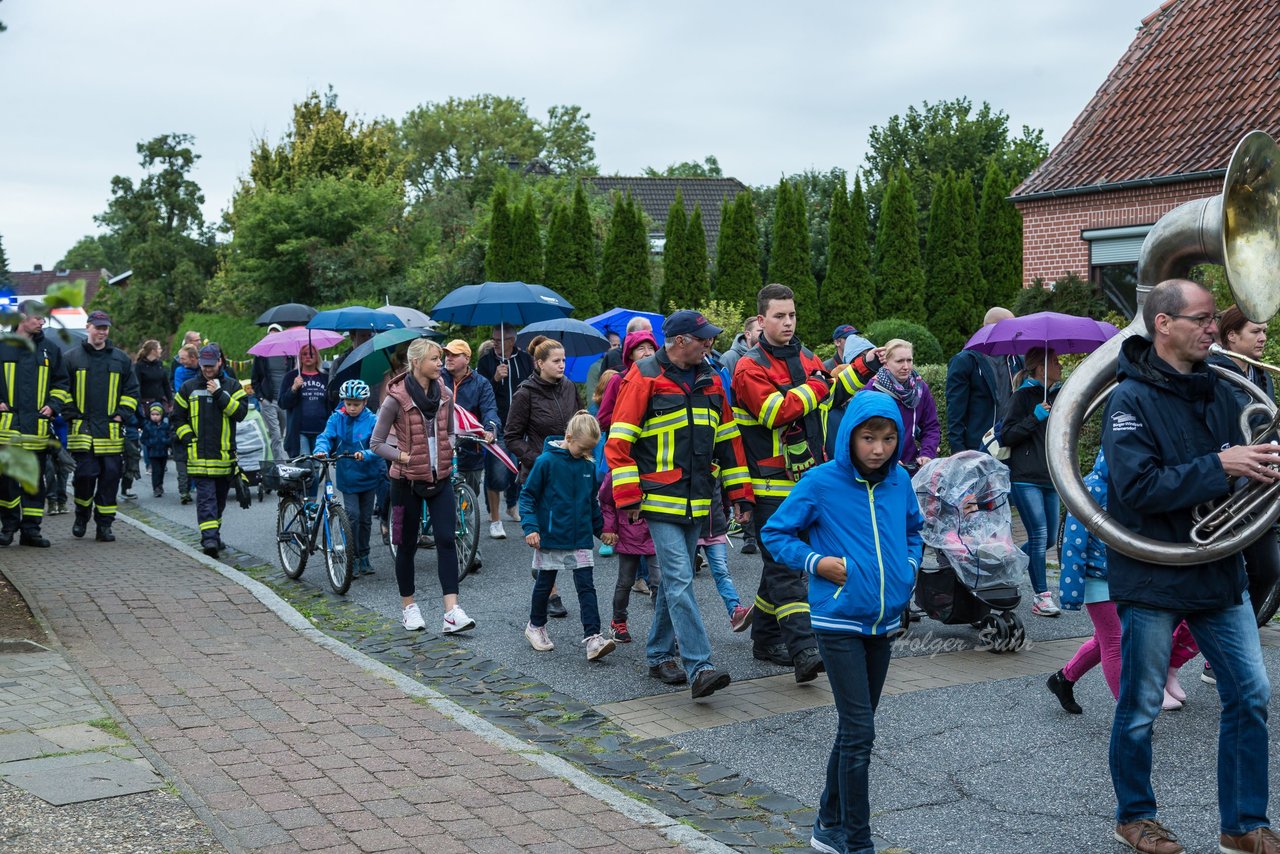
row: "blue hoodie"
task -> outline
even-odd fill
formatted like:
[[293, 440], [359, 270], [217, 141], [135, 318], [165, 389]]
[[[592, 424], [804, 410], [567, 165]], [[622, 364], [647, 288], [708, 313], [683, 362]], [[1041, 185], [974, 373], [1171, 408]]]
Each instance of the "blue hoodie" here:
[[[761, 531], [764, 544], [781, 564], [810, 574], [808, 593], [813, 629], [820, 631], [884, 636], [897, 630], [913, 589], [922, 551], [921, 529], [923, 520], [908, 472], [899, 465], [892, 465], [883, 481], [874, 483], [861, 476], [853, 462], [851, 445], [854, 429], [873, 415], [893, 419], [901, 436], [902, 422], [894, 398], [884, 394], [858, 394], [849, 402], [836, 439], [835, 459], [817, 467], [798, 482]], [[845, 558], [847, 582], [839, 586], [815, 573], [818, 561], [826, 555]]]
[[525, 534], [540, 533], [540, 548], [546, 550], [593, 549], [593, 538], [603, 533], [603, 517], [597, 494], [599, 485], [594, 461], [575, 458], [563, 445], [561, 437], [548, 437], [544, 443], [544, 452], [537, 457], [520, 494], [519, 505], [522, 528]]
[[318, 453], [345, 453], [364, 452], [364, 460], [347, 459], [339, 460], [336, 465], [336, 484], [343, 493], [359, 493], [376, 489], [386, 476], [387, 470], [384, 461], [370, 450], [370, 438], [377, 418], [367, 405], [354, 419], [341, 407], [330, 416], [323, 431], [317, 438], [314, 449]]

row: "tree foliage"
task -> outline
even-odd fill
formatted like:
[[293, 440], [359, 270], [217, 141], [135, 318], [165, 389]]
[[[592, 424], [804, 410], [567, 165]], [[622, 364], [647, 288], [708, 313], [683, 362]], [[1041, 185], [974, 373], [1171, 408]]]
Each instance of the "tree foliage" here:
[[954, 353], [961, 349], [971, 331], [974, 308], [974, 289], [982, 290], [980, 281], [976, 282], [968, 275], [966, 268], [977, 263], [966, 240], [966, 229], [961, 209], [963, 193], [959, 184], [964, 180], [949, 172], [934, 182], [926, 254], [926, 275], [928, 298], [928, 326], [940, 343], [945, 353]]
[[84, 236], [69, 249], [57, 263], [57, 269], [105, 269], [115, 274], [129, 270], [128, 258], [118, 236], [113, 233], [107, 232], [102, 234]]
[[917, 365], [946, 364], [947, 359], [940, 344], [928, 328], [920, 324], [894, 317], [888, 317], [872, 323], [863, 329], [865, 337], [879, 346], [894, 338], [900, 338], [913, 343], [913, 356]]
[[760, 265], [759, 233], [757, 229], [750, 191], [743, 191], [732, 202], [726, 201], [722, 206], [721, 226], [716, 252], [715, 298], [719, 301], [754, 306], [756, 295], [762, 284]]
[[531, 193], [527, 193], [520, 207], [512, 216], [512, 239], [511, 260], [513, 280], [531, 283], [541, 283], [544, 265], [543, 245], [540, 230], [539, 219]]
[[805, 197], [800, 189], [783, 180], [778, 187], [775, 206], [773, 239], [769, 261], [768, 281], [785, 285], [794, 291], [797, 314], [797, 332], [802, 341], [817, 345], [823, 338], [821, 330], [823, 325], [810, 259]]
[[704, 306], [710, 299], [709, 262], [706, 243], [706, 234], [702, 219], [700, 205], [696, 205], [689, 219], [687, 230], [686, 247], [688, 255], [689, 277], [689, 288], [688, 293], [689, 305], [697, 307]]
[[452, 97], [443, 102], [428, 102], [410, 111], [398, 126], [406, 178], [418, 195], [439, 192], [443, 187], [460, 180], [470, 183], [471, 199], [486, 197], [497, 174], [512, 162], [523, 166], [538, 157], [556, 172], [570, 174], [595, 174], [594, 134], [586, 123], [590, 116], [575, 105], [550, 107], [545, 122], [531, 116], [523, 99], [483, 94], [465, 98]]
[[690, 260], [687, 248], [687, 220], [682, 193], [677, 189], [675, 198], [669, 209], [664, 231], [665, 238], [662, 256], [662, 279], [660, 305], [676, 304], [685, 307], [691, 307], [687, 293], [690, 276], [689, 264]]
[[647, 177], [705, 178], [722, 178], [724, 175], [717, 158], [713, 155], [709, 155], [700, 163], [693, 161], [685, 161], [669, 165], [660, 171], [653, 167], [645, 167], [641, 173]]
[[831, 202], [829, 217], [828, 266], [820, 291], [820, 300], [823, 320], [833, 325], [837, 322], [851, 322], [861, 327], [874, 319], [874, 282], [870, 270], [870, 248], [868, 239], [866, 210], [860, 183], [856, 177], [852, 201], [846, 191], [844, 179], [841, 175]]
[[1021, 215], [1014, 204], [1007, 199], [1011, 187], [1004, 172], [993, 161], [988, 164], [983, 184], [978, 222], [978, 240], [982, 273], [986, 285], [985, 306], [1011, 306], [1022, 289], [1022, 236]]
[[[808, 229], [809, 250], [812, 273], [820, 288], [828, 266], [829, 213], [838, 182], [845, 181], [845, 172], [837, 167], [825, 172], [811, 169], [785, 177], [795, 192], [803, 197]], [[761, 231], [762, 277], [768, 269], [768, 256], [773, 243], [774, 217], [777, 209], [775, 197], [777, 190], [776, 186], [754, 188], [753, 199], [757, 206]]]
[[490, 215], [489, 237], [485, 254], [485, 275], [487, 280], [500, 282], [516, 280], [512, 258], [514, 246], [514, 228], [505, 187], [499, 186], [494, 192]]
[[601, 294], [607, 295], [606, 299], [619, 307], [650, 311], [654, 304], [648, 256], [648, 241], [641, 214], [628, 192], [625, 197], [620, 194], [616, 196], [608, 233], [605, 241], [599, 287]]
[[205, 224], [201, 208], [205, 196], [189, 174], [199, 157], [191, 147], [193, 136], [171, 132], [136, 145], [144, 175], [136, 184], [131, 177], [116, 175], [111, 182], [111, 199], [105, 212], [94, 218], [105, 227], [133, 274], [127, 288], [120, 291], [100, 290], [96, 305], [111, 310], [117, 323], [116, 340], [121, 342], [166, 337], [181, 316], [201, 303], [216, 261], [212, 230]]
[[919, 323], [925, 322], [925, 274], [921, 263], [914, 194], [910, 180], [904, 172], [898, 170], [891, 179], [882, 207], [875, 249], [875, 272], [877, 284], [877, 311], [880, 316], [894, 317]]
[[2, 238], [0, 238], [0, 282], [8, 282], [10, 273], [9, 262], [3, 244]]
[[576, 302], [570, 297], [570, 302], [576, 306], [580, 315], [586, 317], [600, 313], [604, 307], [603, 295], [595, 288], [597, 259], [596, 236], [592, 216], [585, 189], [581, 181], [575, 181], [570, 221], [571, 251], [569, 269], [573, 284], [568, 287], [578, 298]]

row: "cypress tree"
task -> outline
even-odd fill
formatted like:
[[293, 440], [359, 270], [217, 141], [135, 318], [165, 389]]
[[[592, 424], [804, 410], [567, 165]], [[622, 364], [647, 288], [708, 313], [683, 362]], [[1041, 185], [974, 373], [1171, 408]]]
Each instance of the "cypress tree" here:
[[585, 191], [582, 182], [578, 182], [573, 199], [571, 216], [567, 217], [571, 239], [571, 256], [569, 264], [570, 279], [574, 284], [565, 286], [578, 295], [578, 301], [571, 300], [581, 316], [592, 316], [602, 311], [602, 298], [596, 286], [596, 246], [594, 229]]
[[542, 276], [544, 263], [542, 242], [539, 230], [539, 224], [531, 192], [526, 194], [519, 211], [512, 216], [512, 231], [511, 270], [515, 281], [538, 283]]
[[797, 312], [797, 333], [803, 342], [813, 346], [822, 340], [823, 319], [817, 296], [817, 289], [811, 267], [804, 195], [801, 188], [792, 186], [784, 179], [779, 185], [774, 218], [774, 226], [769, 265], [768, 280], [790, 287], [794, 293]]
[[665, 227], [665, 240], [662, 265], [663, 278], [661, 290], [660, 309], [664, 313], [669, 311], [673, 302], [677, 308], [690, 307], [686, 302], [689, 281], [689, 268], [687, 247], [687, 221], [681, 193], [677, 188], [675, 199], [670, 207]]
[[923, 324], [926, 320], [924, 293], [925, 277], [920, 255], [916, 206], [910, 178], [898, 168], [891, 177], [882, 202], [875, 252], [875, 273], [877, 285], [877, 319], [897, 318]]
[[956, 177], [949, 171], [933, 181], [926, 251], [926, 269], [928, 300], [928, 327], [940, 343], [945, 354], [957, 353], [967, 339], [972, 312], [971, 283], [965, 281], [963, 266], [964, 227], [959, 209], [961, 195], [958, 191]]
[[871, 271], [872, 249], [870, 239], [869, 215], [859, 176], [856, 176], [852, 197], [849, 204], [851, 229], [851, 247], [853, 259], [853, 284], [851, 302], [845, 309], [851, 322], [863, 329], [876, 318], [876, 285]]
[[748, 315], [755, 310], [756, 295], [762, 285], [760, 275], [759, 238], [749, 192], [744, 191], [722, 209], [721, 228], [717, 245], [716, 300], [740, 304]]
[[703, 225], [700, 205], [696, 205], [689, 220], [686, 239], [686, 249], [689, 271], [689, 279], [688, 304], [692, 307], [702, 307], [710, 300], [710, 289], [705, 229]]
[[855, 317], [857, 322], [866, 324], [865, 320], [849, 313], [854, 300], [854, 256], [852, 215], [844, 176], [840, 175], [837, 179], [832, 198], [828, 222], [828, 238], [827, 267], [820, 294], [823, 318], [830, 323], [834, 318]]
[[961, 242], [958, 249], [961, 273], [969, 296], [970, 308], [969, 323], [965, 325], [966, 336], [980, 325], [986, 307], [984, 303], [989, 293], [989, 288], [982, 273], [980, 251], [977, 236], [977, 211], [971, 174], [966, 172], [956, 178], [953, 184], [953, 191], [956, 196], [956, 207], [961, 225]]
[[643, 222], [629, 194], [624, 199], [620, 194], [616, 197], [604, 250], [599, 286], [600, 294], [608, 294], [607, 300], [619, 307], [641, 310], [652, 310], [653, 300], [648, 263], [648, 247]]
[[4, 249], [2, 237], [0, 239], [0, 283], [7, 282], [10, 276], [9, 264], [6, 253]]
[[984, 181], [978, 221], [978, 243], [981, 269], [986, 286], [984, 307], [999, 306], [1011, 306], [1016, 300], [1022, 288], [1022, 237], [1021, 216], [1017, 209], [1007, 198], [1010, 189], [1007, 177], [993, 160], [988, 166]]
[[511, 259], [513, 235], [512, 221], [505, 188], [499, 187], [494, 191], [491, 207], [490, 231], [485, 257], [485, 276], [488, 281], [513, 281]]
[[545, 265], [541, 283], [560, 294], [575, 307], [575, 313], [581, 314], [580, 303], [577, 293], [571, 293], [574, 283], [569, 275], [572, 253], [572, 214], [558, 201], [553, 210], [549, 228], [545, 253]]

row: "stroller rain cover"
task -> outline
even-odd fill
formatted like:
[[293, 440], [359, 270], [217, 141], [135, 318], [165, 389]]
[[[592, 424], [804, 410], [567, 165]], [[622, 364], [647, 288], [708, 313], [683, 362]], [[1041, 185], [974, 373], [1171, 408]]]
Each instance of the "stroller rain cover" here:
[[1013, 543], [1011, 514], [1009, 506], [1010, 482], [1007, 468], [988, 454], [976, 451], [964, 451], [948, 457], [939, 457], [927, 463], [917, 472], [912, 481], [925, 522], [921, 534], [925, 544], [934, 548], [956, 572], [966, 586], [974, 590], [1003, 585], [1017, 586], [1026, 573], [1029, 557]]

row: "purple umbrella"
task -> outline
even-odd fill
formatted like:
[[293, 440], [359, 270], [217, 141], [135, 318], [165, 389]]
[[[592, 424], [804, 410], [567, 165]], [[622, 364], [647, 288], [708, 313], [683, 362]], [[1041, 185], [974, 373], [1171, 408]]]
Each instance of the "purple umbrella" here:
[[1033, 348], [1041, 347], [1053, 350], [1056, 354], [1073, 353], [1089, 353], [1120, 331], [1112, 324], [1090, 318], [1051, 312], [1040, 312], [1029, 315], [1005, 319], [979, 329], [966, 344], [965, 348], [993, 356], [1008, 355], [1024, 355]]
[[298, 326], [269, 334], [248, 350], [251, 355], [267, 357], [274, 356], [297, 356], [302, 345], [312, 343], [318, 351], [331, 348], [343, 340], [344, 336], [336, 332], [324, 330], [313, 330]]

